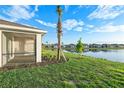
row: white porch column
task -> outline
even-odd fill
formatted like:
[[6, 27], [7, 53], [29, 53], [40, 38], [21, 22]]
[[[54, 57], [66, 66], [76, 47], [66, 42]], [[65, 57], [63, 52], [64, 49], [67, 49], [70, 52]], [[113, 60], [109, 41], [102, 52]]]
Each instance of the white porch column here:
[[2, 31], [0, 31], [0, 67], [2, 67]]
[[15, 48], [14, 39], [14, 35], [12, 38], [12, 55], [13, 59], [15, 55], [14, 52], [15, 54]]
[[42, 37], [41, 39], [41, 34], [36, 34], [36, 62], [42, 62], [41, 55], [42, 57], [41, 53], [42, 49], [41, 51], [42, 47], [41, 44], [42, 46], [42, 39], [41, 41]]

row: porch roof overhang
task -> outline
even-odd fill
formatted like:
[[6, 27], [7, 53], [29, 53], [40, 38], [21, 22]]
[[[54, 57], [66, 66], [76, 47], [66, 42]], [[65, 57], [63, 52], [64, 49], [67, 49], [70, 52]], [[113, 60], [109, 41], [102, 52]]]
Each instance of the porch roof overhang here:
[[42, 34], [42, 35], [47, 33], [48, 32], [37, 28], [25, 25], [19, 24], [16, 23], [3, 20], [0, 19], [0, 30], [7, 31], [21, 32], [26, 33], [37, 33]]

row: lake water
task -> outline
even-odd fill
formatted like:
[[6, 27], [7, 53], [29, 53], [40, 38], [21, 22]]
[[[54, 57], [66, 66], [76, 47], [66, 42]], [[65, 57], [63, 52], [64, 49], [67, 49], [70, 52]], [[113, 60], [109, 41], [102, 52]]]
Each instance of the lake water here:
[[82, 54], [85, 55], [94, 57], [98, 58], [102, 58], [113, 61], [122, 62], [124, 63], [124, 50], [120, 49], [122, 50], [111, 50], [97, 51], [87, 51]]

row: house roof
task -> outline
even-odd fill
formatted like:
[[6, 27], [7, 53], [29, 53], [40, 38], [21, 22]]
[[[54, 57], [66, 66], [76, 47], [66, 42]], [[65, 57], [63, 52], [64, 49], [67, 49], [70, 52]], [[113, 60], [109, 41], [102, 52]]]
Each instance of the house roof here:
[[24, 25], [12, 22], [0, 19], [0, 29], [4, 30], [8, 30], [21, 31], [29, 32], [38, 33], [46, 33], [46, 31], [39, 29], [35, 27]]

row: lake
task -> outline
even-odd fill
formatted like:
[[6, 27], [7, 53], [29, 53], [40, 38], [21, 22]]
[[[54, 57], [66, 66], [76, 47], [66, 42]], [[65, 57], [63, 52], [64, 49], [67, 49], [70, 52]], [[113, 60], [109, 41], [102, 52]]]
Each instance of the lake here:
[[113, 61], [122, 62], [124, 63], [124, 49], [119, 49], [121, 50], [100, 50], [96, 51], [98, 50], [92, 51], [87, 51], [83, 52], [83, 55], [90, 56], [98, 58], [101, 58]]

